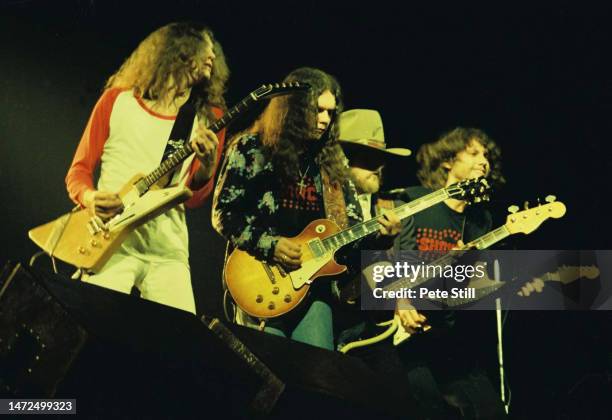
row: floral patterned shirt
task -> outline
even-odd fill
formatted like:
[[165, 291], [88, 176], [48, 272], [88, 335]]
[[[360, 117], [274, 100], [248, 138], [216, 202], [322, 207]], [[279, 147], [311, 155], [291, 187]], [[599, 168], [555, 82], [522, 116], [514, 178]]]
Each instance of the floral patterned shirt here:
[[[315, 162], [301, 162], [305, 168], [297, 180], [280, 179], [271, 161], [265, 155], [261, 141], [257, 135], [247, 134], [236, 141], [229, 150], [214, 193], [212, 220], [213, 227], [236, 247], [246, 251], [257, 258], [271, 261], [279, 236], [291, 237], [297, 235], [313, 220], [325, 217], [320, 169]], [[346, 206], [346, 212], [349, 226], [363, 221], [361, 210], [353, 183], [348, 178], [342, 187]], [[356, 241], [350, 248], [357, 249], [361, 241]]]

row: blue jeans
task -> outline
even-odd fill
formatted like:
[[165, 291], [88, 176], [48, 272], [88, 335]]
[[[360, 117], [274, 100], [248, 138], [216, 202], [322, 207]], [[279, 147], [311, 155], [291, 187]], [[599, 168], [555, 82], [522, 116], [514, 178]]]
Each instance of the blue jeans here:
[[310, 305], [304, 316], [297, 322], [289, 322], [285, 319], [275, 320], [268, 321], [264, 331], [268, 333], [284, 337], [288, 337], [293, 340], [329, 350], [334, 350], [333, 337], [332, 310], [328, 304], [319, 300], [315, 300]]

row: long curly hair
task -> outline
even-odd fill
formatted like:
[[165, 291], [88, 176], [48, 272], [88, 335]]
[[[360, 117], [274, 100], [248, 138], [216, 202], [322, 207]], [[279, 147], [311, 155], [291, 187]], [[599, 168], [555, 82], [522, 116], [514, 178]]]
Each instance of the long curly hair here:
[[419, 165], [417, 176], [422, 185], [435, 190], [444, 187], [448, 177], [448, 169], [443, 167], [443, 163], [453, 161], [458, 153], [462, 151], [468, 147], [472, 140], [478, 141], [486, 150], [486, 156], [490, 165], [490, 172], [488, 177], [491, 181], [491, 184], [498, 186], [506, 182], [501, 172], [501, 151], [493, 139], [481, 130], [473, 128], [466, 128], [458, 127], [441, 136], [438, 140], [421, 146], [416, 156], [416, 160]]
[[[281, 173], [289, 179], [298, 178], [298, 172], [300, 165], [300, 161], [304, 159], [306, 153], [311, 153], [333, 182], [343, 182], [349, 174], [344, 154], [338, 142], [338, 130], [337, 117], [343, 110], [342, 95], [340, 85], [334, 77], [319, 69], [304, 67], [292, 71], [283, 81], [308, 83], [311, 87], [307, 94], [300, 93], [272, 98], [258, 119], [248, 131], [259, 134], [264, 146], [264, 151]], [[336, 100], [336, 108], [333, 112], [332, 120], [327, 130], [319, 140], [315, 140], [315, 129], [317, 125], [318, 105], [318, 99], [321, 94], [328, 90], [333, 94]]]
[[[207, 117], [214, 119], [210, 106], [226, 109], [226, 104], [223, 96], [226, 89], [226, 83], [229, 77], [229, 71], [222, 48], [210, 29], [200, 24], [191, 22], [179, 22], [166, 25], [158, 29], [145, 38], [114, 74], [106, 82], [105, 89], [118, 87], [133, 89], [136, 95], [150, 100], [166, 100], [192, 86], [192, 94], [198, 95], [196, 105], [200, 113], [204, 112]], [[216, 57], [214, 61], [210, 79], [199, 81], [195, 80], [194, 70], [202, 68], [204, 58], [203, 51], [209, 42], [213, 42], [213, 51]]]

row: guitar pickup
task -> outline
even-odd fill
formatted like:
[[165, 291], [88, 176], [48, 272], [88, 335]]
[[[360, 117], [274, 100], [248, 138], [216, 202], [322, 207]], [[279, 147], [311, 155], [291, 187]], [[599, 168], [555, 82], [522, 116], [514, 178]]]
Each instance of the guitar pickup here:
[[262, 261], [262, 266], [263, 266], [266, 273], [272, 284], [275, 284], [276, 282], [274, 275], [274, 274], [267, 263], [263, 262]]
[[94, 218], [91, 218], [88, 222], [87, 227], [89, 231], [92, 235], [96, 235], [98, 233], [102, 231], [102, 229]]
[[94, 227], [91, 222], [90, 220], [87, 224], [87, 228], [90, 234], [93, 236], [97, 233]]

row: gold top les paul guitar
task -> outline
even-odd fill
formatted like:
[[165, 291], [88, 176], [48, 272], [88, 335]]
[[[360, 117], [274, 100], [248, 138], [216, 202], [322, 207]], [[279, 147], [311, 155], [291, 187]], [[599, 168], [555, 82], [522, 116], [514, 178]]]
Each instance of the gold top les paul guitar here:
[[[347, 270], [346, 266], [337, 264], [334, 258], [336, 251], [344, 246], [379, 230], [379, 216], [341, 231], [333, 221], [322, 219], [313, 221], [298, 235], [292, 238], [293, 242], [302, 246], [302, 264], [300, 268], [287, 273], [274, 264], [259, 260], [242, 250], [236, 248], [228, 258], [225, 270], [225, 279], [231, 295], [240, 308], [250, 315], [259, 318], [272, 318], [285, 314], [295, 308], [306, 296], [311, 284], [316, 278], [337, 275]], [[408, 217], [449, 198], [456, 198], [467, 201], [478, 201], [485, 196], [489, 189], [486, 179], [479, 178], [464, 181], [436, 191], [392, 210], [401, 219]]]
[[[29, 238], [49, 255], [80, 268], [96, 271], [102, 267], [126, 237], [130, 233], [137, 227], [172, 208], [192, 196], [192, 192], [184, 185], [163, 189], [164, 179], [186, 159], [192, 155], [193, 151], [188, 141], [183, 146], [163, 161], [157, 168], [147, 175], [137, 174], [118, 192], [124, 206], [124, 211], [105, 223], [101, 223], [99, 219], [92, 217], [88, 210], [77, 208], [53, 221], [29, 230]], [[309, 85], [297, 82], [264, 85], [252, 92], [233, 107], [221, 118], [208, 127], [211, 131], [217, 132], [224, 128], [259, 100], [309, 90]]]

